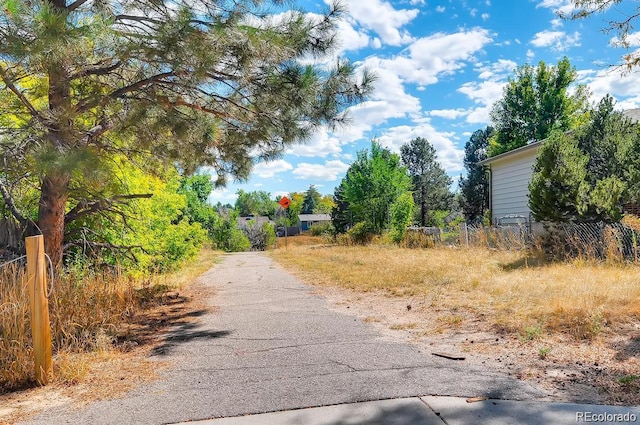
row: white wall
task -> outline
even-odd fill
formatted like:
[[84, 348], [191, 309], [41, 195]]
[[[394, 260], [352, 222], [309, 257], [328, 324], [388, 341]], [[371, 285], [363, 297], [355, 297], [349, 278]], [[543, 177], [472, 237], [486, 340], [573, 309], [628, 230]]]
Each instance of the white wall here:
[[491, 170], [491, 203], [492, 223], [496, 225], [497, 219], [506, 215], [516, 214], [529, 218], [530, 210], [528, 206], [528, 185], [531, 179], [534, 165], [538, 149], [538, 145], [498, 158], [490, 164]]

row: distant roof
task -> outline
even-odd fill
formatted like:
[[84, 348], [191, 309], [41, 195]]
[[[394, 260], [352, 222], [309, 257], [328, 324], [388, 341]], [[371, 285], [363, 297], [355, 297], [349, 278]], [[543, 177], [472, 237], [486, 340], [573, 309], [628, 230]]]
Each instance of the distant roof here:
[[256, 222], [254, 223], [260, 225], [262, 224], [271, 222], [268, 216], [245, 216], [241, 217], [238, 217], [237, 221], [240, 228], [241, 227], [246, 227], [249, 222], [254, 221]]
[[330, 214], [299, 214], [298, 217], [300, 221], [329, 221], [332, 219], [331, 218]]
[[635, 122], [640, 122], [640, 108], [635, 108], [637, 109], [631, 109], [622, 111], [623, 114], [628, 118]]
[[[543, 141], [534, 141], [521, 147], [486, 159], [478, 162], [478, 165], [487, 165], [497, 160], [526, 151], [533, 148], [537, 148]], [[640, 107], [635, 109], [630, 109], [622, 111], [625, 116], [630, 119], [635, 123], [640, 122]]]
[[512, 150], [486, 159], [478, 162], [478, 165], [486, 165], [503, 158], [512, 156], [517, 154], [531, 149], [536, 148], [543, 142], [541, 141], [535, 141], [526, 145]]

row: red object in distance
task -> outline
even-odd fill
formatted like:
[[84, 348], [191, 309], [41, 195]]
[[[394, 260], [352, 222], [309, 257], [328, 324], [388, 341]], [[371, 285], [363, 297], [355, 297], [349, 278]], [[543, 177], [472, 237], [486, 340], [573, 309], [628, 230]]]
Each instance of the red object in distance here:
[[284, 209], [288, 208], [291, 203], [291, 200], [285, 196], [278, 201], [278, 202]]

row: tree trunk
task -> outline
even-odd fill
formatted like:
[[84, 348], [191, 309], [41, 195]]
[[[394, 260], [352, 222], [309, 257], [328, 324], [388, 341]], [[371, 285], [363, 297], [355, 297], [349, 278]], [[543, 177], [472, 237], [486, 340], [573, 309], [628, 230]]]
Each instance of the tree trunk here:
[[44, 245], [45, 251], [49, 256], [54, 266], [58, 266], [62, 260], [64, 235], [65, 229], [64, 222], [70, 179], [70, 175], [66, 173], [58, 173], [44, 177], [42, 184], [38, 215], [38, 225], [44, 237]]

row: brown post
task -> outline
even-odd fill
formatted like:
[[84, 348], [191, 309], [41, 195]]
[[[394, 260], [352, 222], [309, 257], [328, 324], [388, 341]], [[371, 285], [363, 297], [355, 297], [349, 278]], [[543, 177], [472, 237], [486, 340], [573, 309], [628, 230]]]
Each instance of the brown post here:
[[31, 315], [31, 322], [36, 381], [41, 385], [46, 385], [52, 372], [52, 350], [48, 303], [47, 295], [46, 260], [44, 250], [44, 239], [42, 235], [29, 237], [25, 239], [27, 259], [27, 283], [30, 297]]

